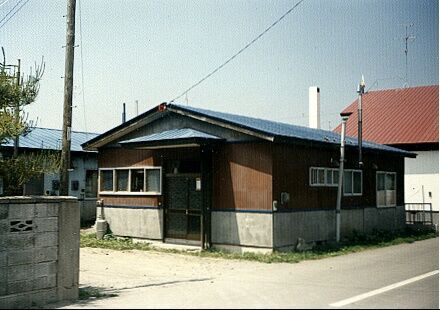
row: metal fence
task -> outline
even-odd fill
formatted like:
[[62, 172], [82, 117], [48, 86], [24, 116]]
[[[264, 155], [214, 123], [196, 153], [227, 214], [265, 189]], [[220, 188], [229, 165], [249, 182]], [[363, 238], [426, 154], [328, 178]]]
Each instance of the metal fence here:
[[406, 223], [409, 224], [413, 224], [432, 225], [433, 223], [433, 217], [432, 204], [430, 203], [405, 203], [406, 219]]

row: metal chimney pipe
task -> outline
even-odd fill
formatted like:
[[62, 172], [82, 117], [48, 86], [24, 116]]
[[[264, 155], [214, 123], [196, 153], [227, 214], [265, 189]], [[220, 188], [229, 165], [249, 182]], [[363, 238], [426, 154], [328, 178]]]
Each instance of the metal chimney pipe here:
[[139, 114], [139, 105], [138, 100], [135, 100], [136, 114], [137, 117]]
[[127, 104], [123, 103], [123, 107], [122, 118], [122, 123], [125, 123], [126, 121], [126, 105]]
[[346, 113], [341, 113], [342, 121], [341, 135], [340, 158], [339, 172], [338, 187], [337, 199], [336, 212], [336, 242], [340, 243], [340, 238], [341, 216], [341, 202], [342, 198], [343, 180], [344, 171], [345, 151], [345, 141], [346, 123], [348, 119], [352, 112]]
[[362, 154], [362, 97], [364, 93], [365, 88], [365, 84], [363, 75], [362, 74], [362, 78], [357, 90], [358, 94], [358, 138], [359, 158], [359, 166], [361, 169], [363, 165]]

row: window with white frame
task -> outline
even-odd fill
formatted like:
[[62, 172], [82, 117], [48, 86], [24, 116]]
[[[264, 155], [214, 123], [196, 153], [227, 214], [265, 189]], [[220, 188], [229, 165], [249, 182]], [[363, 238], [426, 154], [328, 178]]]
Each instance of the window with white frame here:
[[388, 172], [378, 171], [376, 174], [376, 187], [377, 207], [391, 207], [396, 206], [396, 172]]
[[361, 196], [362, 194], [362, 171], [360, 170], [356, 170], [346, 169], [348, 170], [344, 170], [343, 189], [344, 196]]
[[161, 167], [137, 167], [133, 168], [106, 168], [100, 169], [99, 176], [100, 179], [99, 184], [100, 186], [99, 191], [103, 194], [134, 194], [157, 195], [161, 195], [161, 186], [162, 182], [161, 177]]
[[334, 168], [316, 167], [311, 167], [310, 170], [310, 185], [313, 186], [318, 186], [337, 187], [338, 185], [339, 170]]

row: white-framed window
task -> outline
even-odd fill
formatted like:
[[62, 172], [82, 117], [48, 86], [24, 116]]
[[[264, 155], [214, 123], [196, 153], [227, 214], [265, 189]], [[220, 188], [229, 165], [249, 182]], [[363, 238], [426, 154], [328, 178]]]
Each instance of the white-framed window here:
[[361, 196], [362, 194], [362, 190], [363, 184], [362, 179], [362, 170], [344, 169], [343, 190], [344, 196]]
[[334, 168], [318, 167], [310, 167], [310, 178], [309, 182], [310, 186], [320, 186], [333, 187], [337, 187], [338, 185], [339, 170]]
[[376, 174], [376, 187], [377, 207], [392, 207], [396, 206], [396, 173], [392, 172], [378, 171]]
[[100, 194], [131, 195], [161, 195], [162, 189], [162, 167], [133, 167], [127, 168], [123, 167], [119, 168], [103, 168], [99, 169], [99, 182], [98, 180]]

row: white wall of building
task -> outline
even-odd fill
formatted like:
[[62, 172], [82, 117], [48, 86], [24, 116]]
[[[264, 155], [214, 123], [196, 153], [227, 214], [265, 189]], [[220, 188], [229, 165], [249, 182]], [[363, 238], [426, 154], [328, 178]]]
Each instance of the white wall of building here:
[[405, 203], [432, 203], [433, 210], [438, 211], [439, 207], [439, 150], [433, 151], [416, 151], [417, 155], [417, 158], [405, 158]]

